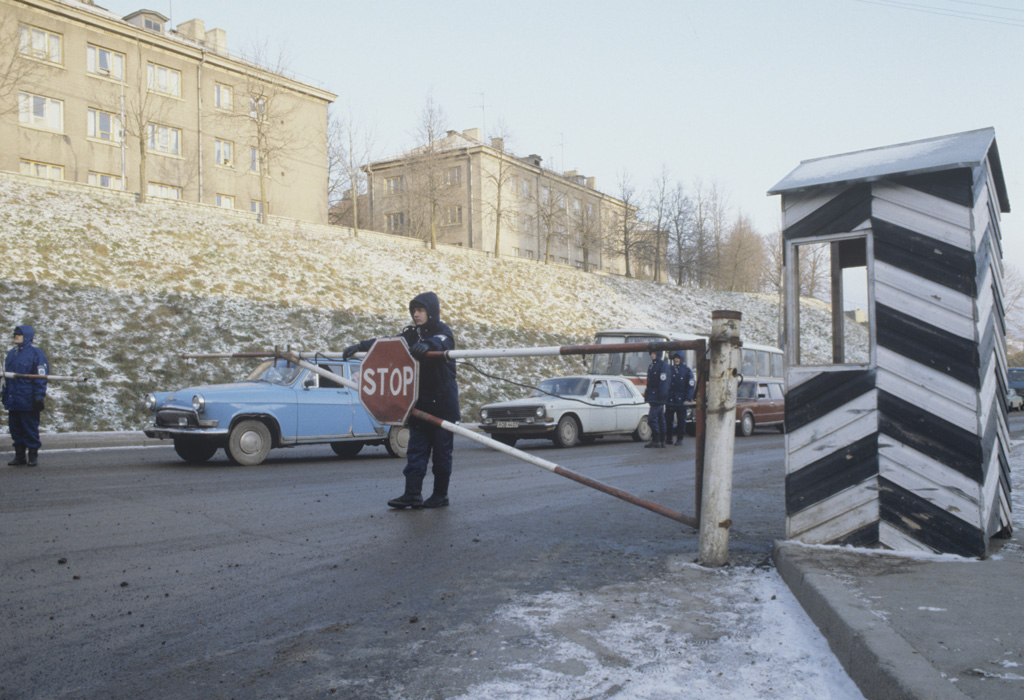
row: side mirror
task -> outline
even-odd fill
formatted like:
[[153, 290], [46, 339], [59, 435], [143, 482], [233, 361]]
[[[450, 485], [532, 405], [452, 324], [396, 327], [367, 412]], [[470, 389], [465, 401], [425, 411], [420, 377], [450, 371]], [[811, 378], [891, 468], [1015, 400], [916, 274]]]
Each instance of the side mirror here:
[[312, 376], [306, 378], [303, 382], [303, 387], [306, 391], [316, 386], [316, 378]]

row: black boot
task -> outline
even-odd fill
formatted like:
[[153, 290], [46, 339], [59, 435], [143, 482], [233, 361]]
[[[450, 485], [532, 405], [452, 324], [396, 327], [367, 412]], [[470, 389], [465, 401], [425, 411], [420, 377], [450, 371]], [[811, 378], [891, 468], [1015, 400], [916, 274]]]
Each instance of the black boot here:
[[422, 503], [422, 508], [433, 508], [449, 506], [448, 490], [450, 475], [434, 475], [433, 494]]
[[38, 462], [37, 460], [38, 448], [28, 448], [27, 466], [32, 467], [37, 466]]
[[675, 444], [677, 445], [675, 446], [681, 446], [683, 443], [683, 435], [679, 435], [676, 440]]
[[643, 447], [646, 448], [652, 448], [663, 447], [663, 443], [661, 443], [661, 436], [657, 433], [653, 433], [650, 442]]
[[7, 464], [10, 466], [18, 466], [26, 464], [26, 449], [24, 445], [14, 445], [15, 453], [15, 457]]
[[669, 435], [665, 441], [666, 446], [667, 445], [669, 445], [673, 444], [673, 441], [671, 435], [670, 436]]
[[403, 509], [407, 507], [418, 509], [423, 507], [423, 500], [421, 495], [423, 476], [417, 476], [407, 475], [405, 490], [402, 496], [387, 501], [387, 505], [392, 508]]

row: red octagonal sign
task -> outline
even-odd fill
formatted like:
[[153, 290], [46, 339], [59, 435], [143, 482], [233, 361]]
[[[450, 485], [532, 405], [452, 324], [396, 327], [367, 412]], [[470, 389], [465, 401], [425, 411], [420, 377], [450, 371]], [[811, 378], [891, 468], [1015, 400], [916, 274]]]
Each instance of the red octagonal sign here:
[[380, 423], [386, 425], [404, 425], [418, 398], [418, 382], [419, 364], [411, 355], [404, 338], [377, 339], [363, 359], [360, 371], [359, 394], [363, 407]]

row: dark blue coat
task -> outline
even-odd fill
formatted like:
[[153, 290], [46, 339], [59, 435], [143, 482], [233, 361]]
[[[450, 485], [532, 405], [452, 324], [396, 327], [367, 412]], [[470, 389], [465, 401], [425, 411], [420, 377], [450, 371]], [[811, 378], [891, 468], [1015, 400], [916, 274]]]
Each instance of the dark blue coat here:
[[673, 362], [670, 367], [670, 387], [667, 402], [670, 407], [681, 407], [688, 401], [692, 401], [695, 391], [695, 378], [693, 372], [685, 363], [685, 355], [681, 350], [672, 354], [681, 358], [682, 362], [678, 365]]
[[644, 394], [644, 398], [646, 402], [652, 405], [664, 405], [668, 397], [670, 382], [670, 370], [667, 362], [659, 357], [659, 359], [652, 361], [648, 369], [647, 376], [647, 385]]
[[[28, 325], [15, 327], [23, 336], [23, 343], [9, 350], [4, 365], [4, 371], [21, 374], [49, 374], [49, 364], [44, 352], [33, 345], [34, 329]], [[33, 411], [34, 400], [45, 398], [48, 381], [33, 379], [4, 379], [2, 394], [2, 405], [9, 411]]]
[[[418, 398], [415, 408], [450, 422], [460, 421], [460, 412], [455, 361], [451, 360], [424, 359], [420, 362]], [[410, 347], [422, 341], [431, 351], [454, 350], [456, 345], [453, 332], [448, 325], [440, 320], [440, 302], [435, 292], [425, 292], [416, 296], [409, 305], [411, 315], [413, 306], [424, 306], [428, 313], [428, 321], [422, 326], [409, 325], [398, 334]], [[359, 350], [366, 352], [376, 339], [368, 339], [359, 342]]]

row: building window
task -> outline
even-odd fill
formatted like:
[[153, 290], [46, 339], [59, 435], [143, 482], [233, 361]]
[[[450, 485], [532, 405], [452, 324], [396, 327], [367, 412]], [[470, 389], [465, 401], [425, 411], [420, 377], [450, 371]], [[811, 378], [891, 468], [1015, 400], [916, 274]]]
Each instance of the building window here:
[[164, 184], [149, 182], [147, 188], [147, 195], [166, 199], [181, 200], [181, 188], [179, 187]]
[[25, 25], [19, 25], [19, 52], [24, 55], [57, 64], [62, 64], [62, 35], [43, 29]]
[[267, 99], [265, 96], [260, 96], [250, 95], [250, 118], [262, 121], [266, 119]]
[[386, 194], [391, 195], [398, 194], [403, 190], [404, 180], [404, 176], [395, 176], [397, 177], [385, 178], [385, 188]]
[[250, 172], [255, 173], [259, 173], [259, 163], [258, 152], [255, 147], [251, 147], [250, 152]]
[[123, 132], [120, 123], [120, 118], [116, 115], [102, 111], [90, 108], [87, 112], [88, 123], [87, 126], [87, 137], [120, 143], [123, 138]]
[[443, 213], [443, 224], [448, 225], [462, 224], [462, 206], [452, 205], [450, 206], [446, 206]]
[[533, 232], [533, 217], [529, 216], [523, 217], [523, 228], [522, 232], [525, 234], [529, 234]]
[[547, 205], [551, 205], [551, 189], [547, 187], [543, 187], [541, 192], [542, 198], [541, 197], [542, 204]]
[[216, 206], [223, 208], [233, 209], [235, 205], [233, 196], [218, 194], [216, 196]]
[[508, 213], [507, 220], [510, 230], [515, 231], [519, 231], [519, 213], [514, 211]]
[[258, 220], [262, 221], [264, 213], [264, 205], [262, 201], [256, 200], [251, 200], [250, 205], [250, 211], [258, 215]]
[[159, 33], [162, 33], [162, 23], [156, 20], [146, 17], [144, 20], [144, 25], [146, 29]]
[[21, 92], [18, 97], [19, 113], [19, 122], [26, 125], [61, 132], [63, 131], [63, 102], [52, 98]]
[[518, 175], [513, 175], [510, 179], [510, 191], [514, 194], [518, 193], [519, 189], [519, 183], [520, 179]]
[[404, 230], [404, 213], [386, 214], [386, 231], [390, 233], [398, 233]]
[[148, 149], [151, 151], [171, 155], [180, 155], [181, 130], [176, 128], [151, 123], [148, 126]]
[[123, 190], [123, 182], [121, 177], [113, 175], [96, 172], [88, 172], [87, 181], [89, 185], [112, 189]]
[[181, 75], [180, 71], [157, 64], [149, 63], [147, 67], [148, 88], [152, 91], [176, 97], [180, 97], [181, 91]]
[[461, 184], [461, 166], [456, 166], [445, 170], [442, 177], [443, 183], [446, 186], [456, 186]]
[[215, 83], [214, 89], [215, 105], [216, 108], [230, 111], [233, 109], [233, 89], [231, 86]]
[[21, 174], [47, 179], [56, 180], [64, 180], [64, 169], [62, 166], [38, 162], [22, 159], [20, 162], [20, 170]]
[[511, 247], [511, 252], [513, 256], [520, 256], [520, 249], [517, 247]]
[[87, 72], [123, 81], [124, 74], [125, 56], [126, 55], [93, 45], [87, 45]]
[[564, 193], [556, 193], [556, 205], [559, 210], [566, 211], [567, 205], [566, 197]]
[[233, 162], [233, 144], [232, 142], [219, 139], [215, 139], [215, 159], [217, 164], [230, 167]]

